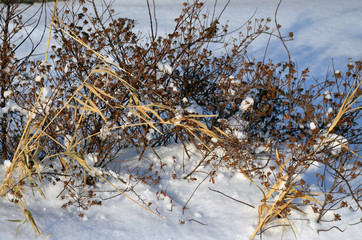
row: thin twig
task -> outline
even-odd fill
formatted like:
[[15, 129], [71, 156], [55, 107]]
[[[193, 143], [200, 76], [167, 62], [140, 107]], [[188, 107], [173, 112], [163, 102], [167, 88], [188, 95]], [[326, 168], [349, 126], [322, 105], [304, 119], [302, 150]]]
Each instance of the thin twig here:
[[147, 0], [147, 6], [150, 22], [151, 34], [152, 38], [152, 42], [156, 41], [155, 40], [155, 34], [153, 26], [153, 22], [151, 10], [149, 0]]
[[193, 221], [205, 226], [209, 225], [207, 224], [206, 224], [194, 219], [189, 219], [189, 221]]
[[250, 204], [244, 202], [236, 199], [224, 193], [217, 190], [212, 189], [209, 187], [208, 187], [210, 190], [221, 194], [233, 200], [248, 206], [252, 208], [256, 208]]
[[183, 207], [183, 213], [184, 215], [184, 210], [185, 210], [187, 205], [197, 190], [200, 186], [209, 176], [208, 174], [198, 185], [194, 190], [193, 192]]
[[272, 35], [273, 34], [269, 34], [268, 42], [267, 43], [264, 54], [262, 64], [263, 62], [263, 66], [264, 64], [267, 53], [270, 43]]
[[348, 225], [352, 226], [360, 224], [362, 221], [362, 217], [360, 221], [355, 223], [349, 224]]
[[227, 0], [229, 1], [224, 5], [224, 7], [220, 13], [217, 19], [218, 21], [229, 4], [231, 0]]
[[258, 233], [256, 234], [259, 235], [260, 235], [268, 230], [272, 228], [279, 227], [290, 226], [292, 225], [272, 225], [274, 226], [270, 226], [262, 230]]
[[336, 226], [334, 226], [328, 229], [318, 229], [317, 231], [318, 233], [322, 231], [326, 231], [325, 232], [329, 231], [334, 228], [338, 229], [340, 232], [344, 232], [345, 230], [346, 229], [342, 230], [338, 227]]
[[277, 6], [275, 13], [275, 23], [279, 37], [282, 42], [283, 45], [287, 52], [288, 56], [289, 64], [291, 64], [292, 63], [291, 58], [291, 56], [287, 46], [286, 45], [284, 40], [282, 36], [281, 35], [280, 29], [279, 25], [277, 21], [277, 14], [280, 6], [283, 0], [280, 0]]
[[153, 12], [155, 23], [155, 37], [157, 37], [158, 28], [158, 24], [156, 10], [156, 5], [155, 0], [153, 0]]
[[104, 197], [100, 196], [100, 199], [104, 201], [107, 200], [117, 197], [123, 195], [120, 193], [118, 194], [117, 194], [113, 196], [106, 198], [102, 198]]

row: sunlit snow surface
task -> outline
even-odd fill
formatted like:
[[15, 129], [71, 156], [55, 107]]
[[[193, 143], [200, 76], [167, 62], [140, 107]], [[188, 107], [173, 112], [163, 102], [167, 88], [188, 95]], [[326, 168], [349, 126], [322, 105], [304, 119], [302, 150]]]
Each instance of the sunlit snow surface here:
[[[240, 174], [234, 174], [229, 171], [219, 171], [215, 178], [215, 185], [207, 179], [202, 183], [188, 203], [184, 214], [182, 209], [198, 185], [207, 175], [203, 173], [195, 174], [196, 180], [191, 182], [182, 179], [185, 173], [190, 172], [197, 162], [201, 160], [200, 156], [190, 147], [191, 160], [186, 156], [182, 146], [174, 144], [166, 148], [158, 148], [158, 154], [162, 160], [163, 167], [162, 179], [159, 184], [152, 186], [138, 184], [135, 188], [136, 193], [140, 195], [146, 203], [151, 202], [151, 209], [165, 218], [165, 220], [148, 212], [122, 196], [102, 201], [102, 207], [93, 207], [85, 212], [86, 216], [82, 220], [77, 216], [79, 212], [76, 208], [62, 209], [61, 206], [64, 202], [57, 197], [62, 190], [62, 184], [53, 185], [49, 184], [45, 185], [46, 200], [37, 197], [37, 209], [33, 201], [28, 201], [28, 207], [42, 229], [44, 234], [40, 239], [44, 239], [50, 234], [50, 239], [244, 239], [248, 239], [257, 223], [257, 208], [262, 196], [261, 192]], [[334, 223], [325, 223], [321, 225], [316, 223], [316, 216], [311, 209], [306, 209], [306, 215], [295, 214], [291, 216], [298, 239], [306, 240], [313, 239], [359, 239], [360, 231], [359, 226], [350, 226], [346, 223], [358, 222], [359, 214], [353, 214], [348, 210], [343, 211], [343, 221], [339, 223], [342, 229], [347, 228], [344, 234], [334, 230], [317, 234], [317, 229], [328, 229]], [[24, 225], [19, 230], [17, 238], [15, 238], [15, 228], [17, 224], [6, 220], [24, 219], [19, 209], [9, 203], [6, 198], [1, 198], [0, 203], [0, 214], [2, 223], [0, 227], [0, 239], [34, 239], [34, 235], [30, 225]], [[127, 165], [131, 168], [139, 164], [137, 150], [131, 149], [120, 153], [122, 157], [116, 160], [122, 161], [127, 159]], [[263, 239], [280, 239], [282, 232], [282, 227], [275, 227], [263, 234]], [[144, 156], [147, 164], [154, 163], [157, 167], [161, 164], [159, 159], [151, 152], [147, 151]], [[226, 197], [212, 190], [220, 191], [235, 199], [255, 206], [255, 209]], [[98, 190], [110, 190], [113, 189], [106, 184], [98, 182], [96, 184]], [[104, 192], [100, 194], [104, 199], [118, 194], [116, 192]], [[294, 239], [292, 230], [287, 230], [284, 234], [284, 239]], [[116, 174], [123, 179], [127, 177], [127, 172], [120, 172]], [[127, 186], [119, 182], [113, 181], [121, 190]], [[0, 165], [0, 173], [4, 175], [5, 165]], [[127, 192], [132, 199], [138, 199], [136, 195]], [[166, 197], [155, 193], [165, 191]], [[175, 180], [172, 176], [173, 172], [178, 176]], [[182, 168], [185, 162], [186, 169]]]
[[[166, 218], [164, 220], [146, 211], [122, 196], [103, 201], [103, 205], [90, 208], [83, 219], [79, 219], [77, 209], [61, 209], [63, 202], [58, 196], [62, 189], [61, 183], [55, 186], [48, 184], [44, 186], [47, 199], [37, 198], [37, 209], [34, 202], [28, 202], [28, 208], [33, 214], [44, 235], [39, 239], [45, 239], [49, 234], [51, 239], [248, 239], [256, 226], [257, 222], [257, 207], [262, 197], [260, 191], [240, 175], [221, 170], [215, 178], [215, 185], [207, 180], [201, 184], [187, 205], [187, 209], [183, 213], [182, 209], [198, 185], [207, 175], [202, 173], [195, 174], [197, 180], [190, 182], [182, 179], [183, 174], [192, 170], [193, 165], [185, 163], [191, 162], [195, 164], [201, 159], [195, 152], [189, 160], [180, 145], [173, 145], [167, 148], [158, 149], [158, 154], [166, 165], [160, 173], [162, 177], [160, 184], [151, 187], [143, 184], [136, 185], [135, 191], [147, 202], [152, 202], [151, 209]], [[280, 7], [278, 15], [278, 23], [282, 25], [282, 34], [287, 35], [290, 31], [294, 32], [294, 41], [287, 43], [293, 58], [300, 70], [308, 66], [313, 76], [323, 79], [333, 59], [336, 69], [344, 69], [349, 57], [359, 60], [362, 55], [362, 1], [317, 0], [285, 0]], [[325, 223], [321, 226], [315, 222], [315, 215], [311, 209], [307, 210], [307, 216], [292, 216], [297, 237], [302, 240], [319, 239], [360, 239], [362, 233], [361, 224], [352, 226], [347, 224], [359, 222], [361, 214], [353, 214], [346, 208], [342, 213], [342, 222], [338, 223], [342, 230], [346, 228], [344, 234], [335, 229], [317, 234], [317, 229], [328, 229], [335, 223]], [[249, 19], [256, 10], [255, 17], [274, 18], [274, 11], [279, 1], [273, 0], [231, 0], [230, 6], [225, 11], [220, 21], [230, 20], [230, 28], [236, 27]], [[18, 235], [15, 237], [15, 230], [18, 224], [6, 220], [23, 219], [23, 215], [19, 209], [9, 203], [7, 198], [0, 198], [0, 240], [17, 239], [35, 239], [31, 226], [26, 224], [19, 228]], [[145, 0], [116, 0], [115, 5], [118, 16], [134, 18], [138, 23], [136, 29], [146, 33], [149, 31], [148, 16]], [[180, 9], [182, 0], [157, 0], [158, 28], [160, 33], [165, 32], [173, 26], [173, 21]], [[267, 58], [286, 61], [287, 57], [280, 42], [274, 39], [269, 46]], [[260, 58], [264, 55], [267, 36], [254, 43], [249, 51], [252, 56]], [[263, 234], [263, 239], [280, 239], [282, 232], [281, 227], [276, 227]], [[137, 152], [132, 149], [122, 153], [122, 158], [129, 160], [129, 164], [137, 164]], [[209, 187], [222, 192], [234, 198], [252, 205], [256, 208], [249, 207], [210, 190]], [[143, 156], [149, 163], [160, 164], [159, 159], [149, 151]], [[293, 231], [288, 230], [282, 239], [294, 239]], [[7, 160], [0, 168], [0, 176], [2, 177], [8, 164]], [[97, 189], [111, 189], [105, 184], [97, 183]], [[169, 73], [172, 69], [160, 65], [162, 72]], [[225, 0], [218, 0], [218, 10], [221, 10]], [[101, 193], [104, 199], [117, 193]], [[165, 197], [155, 195], [162, 190], [166, 192]], [[177, 180], [172, 177], [173, 172], [177, 172]], [[209, 0], [208, 6], [212, 7], [214, 2]], [[125, 176], [127, 172], [120, 172], [119, 176]], [[134, 194], [130, 194], [131, 198], [138, 199]], [[118, 181], [118, 187], [125, 188]], [[183, 169], [183, 161], [188, 168]]]

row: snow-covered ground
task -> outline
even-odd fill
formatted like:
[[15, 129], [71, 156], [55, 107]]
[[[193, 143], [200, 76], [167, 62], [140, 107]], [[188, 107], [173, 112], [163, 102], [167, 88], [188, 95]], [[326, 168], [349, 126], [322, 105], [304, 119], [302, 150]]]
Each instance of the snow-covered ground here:
[[[229, 171], [219, 171], [214, 179], [215, 183], [210, 182], [207, 173], [199, 173], [195, 175], [197, 180], [189, 181], [182, 179], [183, 172], [187, 173], [192, 170], [192, 166], [200, 160], [200, 156], [190, 147], [191, 159], [186, 158], [182, 145], [175, 144], [165, 148], [158, 149], [158, 154], [161, 158], [164, 166], [160, 173], [162, 177], [159, 184], [151, 186], [139, 183], [134, 189], [146, 204], [151, 203], [151, 209], [156, 213], [161, 215], [163, 219], [143, 209], [124, 197], [120, 196], [102, 201], [102, 207], [95, 206], [86, 211], [83, 220], [78, 217], [79, 212], [76, 208], [62, 209], [61, 205], [65, 202], [58, 196], [62, 190], [62, 184], [45, 184], [46, 199], [37, 198], [38, 209], [33, 202], [28, 202], [28, 209], [32, 212], [43, 232], [41, 239], [45, 239], [49, 234], [51, 239], [231, 239], [249, 239], [257, 224], [258, 214], [257, 210], [262, 196], [261, 192], [244, 177], [240, 174], [236, 174]], [[359, 239], [361, 232], [360, 226], [351, 226], [347, 224], [358, 222], [361, 216], [348, 210], [344, 210], [343, 221], [338, 225], [342, 230], [346, 229], [344, 234], [335, 229], [317, 234], [317, 230], [331, 228], [335, 223], [317, 224], [312, 209], [307, 210], [307, 215], [293, 214], [290, 218], [293, 224], [293, 228], [298, 238], [302, 240], [319, 239]], [[0, 199], [0, 214], [2, 222], [0, 226], [0, 239], [34, 239], [35, 235], [30, 225], [26, 224], [20, 227], [16, 238], [14, 232], [19, 223], [10, 222], [5, 220], [23, 219], [23, 215], [18, 208], [13, 206], [5, 199]], [[134, 168], [139, 164], [137, 150], [131, 149], [120, 153], [122, 157], [115, 161], [122, 161], [127, 160], [130, 170]], [[102, 190], [98, 194], [105, 199], [119, 194], [106, 184], [97, 181], [95, 191]], [[277, 226], [263, 233], [263, 239], [280, 239], [283, 232], [282, 227]], [[150, 151], [145, 154], [144, 159], [159, 166], [161, 161]], [[288, 228], [283, 239], [294, 239], [294, 232]], [[120, 189], [124, 189], [126, 185], [114, 182]], [[126, 179], [128, 174], [120, 172], [119, 177]], [[129, 192], [129, 196], [137, 200], [137, 196]], [[0, 173], [4, 174], [4, 166], [0, 166]], [[249, 204], [256, 208], [253, 208], [236, 200]], [[231, 199], [218, 192], [223, 193], [235, 199]], [[183, 170], [183, 162], [187, 167]], [[173, 178], [174, 172], [178, 178]], [[186, 209], [182, 210], [187, 202]], [[198, 187], [205, 178], [207, 179]], [[327, 219], [334, 216], [326, 216]]]
[[[83, 220], [78, 217], [79, 211], [73, 208], [67, 209], [60, 208], [64, 202], [58, 196], [62, 190], [62, 184], [46, 184], [44, 188], [48, 199], [37, 198], [37, 205], [28, 201], [28, 207], [43, 232], [41, 239], [75, 239], [249, 239], [257, 224], [258, 206], [262, 197], [261, 192], [240, 174], [233, 174], [229, 171], [220, 171], [215, 178], [215, 184], [206, 179], [193, 195], [194, 191], [207, 175], [201, 172], [196, 175], [197, 180], [190, 182], [181, 178], [183, 173], [191, 171], [191, 164], [187, 170], [182, 168], [184, 162], [190, 161], [197, 162], [201, 157], [196, 153], [188, 160], [181, 145], [173, 145], [166, 148], [158, 149], [158, 154], [166, 165], [159, 171], [162, 176], [160, 184], [152, 186], [139, 183], [135, 188], [135, 192], [141, 196], [143, 201], [152, 203], [150, 206], [153, 211], [161, 215], [164, 219], [146, 211], [123, 196], [119, 196], [102, 201], [102, 207], [95, 206], [86, 211]], [[333, 59], [336, 68], [344, 70], [349, 56], [357, 60], [362, 58], [362, 1], [358, 0], [284, 0], [279, 10], [278, 21], [283, 27], [282, 31], [286, 36], [290, 31], [294, 32], [294, 41], [287, 43], [293, 58], [297, 62], [299, 69], [310, 67], [312, 76], [323, 79]], [[334, 228], [329, 231], [317, 233], [317, 229], [329, 229], [334, 223], [317, 224], [311, 209], [305, 216], [295, 215], [291, 217], [297, 238], [302, 240], [317, 239], [360, 239], [362, 234], [361, 225], [348, 225], [358, 222], [362, 216], [358, 212], [353, 214], [347, 208], [342, 215], [342, 221], [338, 223], [343, 233]], [[279, 0], [232, 0], [221, 21], [229, 19], [231, 29], [244, 22], [257, 10], [255, 17], [274, 17], [274, 12]], [[35, 239], [31, 225], [27, 224], [20, 226], [17, 237], [14, 232], [18, 224], [6, 220], [23, 219], [23, 215], [20, 209], [10, 204], [6, 198], [0, 198], [0, 240], [17, 239]], [[148, 16], [144, 0], [116, 0], [115, 5], [120, 16], [137, 19], [139, 31], [148, 31]], [[182, 5], [179, 0], [156, 0], [157, 6], [159, 29], [161, 33], [171, 27]], [[272, 59], [287, 59], [280, 41], [273, 40], [269, 48], [268, 57]], [[267, 38], [257, 41], [248, 52], [257, 58], [263, 56]], [[263, 239], [281, 239], [282, 227], [274, 227], [263, 234]], [[122, 160], [127, 159], [130, 165], [137, 164], [137, 152], [132, 149], [122, 153]], [[156, 165], [161, 161], [149, 151], [143, 158]], [[108, 185], [97, 182], [95, 190], [112, 190]], [[231, 199], [210, 189], [219, 191], [255, 207], [251, 207]], [[103, 199], [116, 195], [117, 192], [98, 192]], [[282, 239], [294, 239], [293, 231], [287, 229]], [[5, 165], [0, 165], [0, 180], [4, 174]], [[219, 0], [218, 5], [220, 10], [227, 0]], [[138, 199], [133, 193], [129, 193], [131, 198]], [[125, 177], [126, 172], [120, 172], [120, 177]], [[212, 7], [214, 2], [209, 0], [208, 6]], [[126, 187], [118, 182], [118, 186], [122, 189]], [[177, 179], [173, 178], [172, 173], [176, 173]], [[187, 202], [187, 209], [182, 211]]]

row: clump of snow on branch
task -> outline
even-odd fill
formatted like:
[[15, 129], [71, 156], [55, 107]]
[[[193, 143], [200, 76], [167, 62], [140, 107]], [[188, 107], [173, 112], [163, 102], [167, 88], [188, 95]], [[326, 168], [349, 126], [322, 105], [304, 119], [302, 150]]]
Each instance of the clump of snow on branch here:
[[240, 112], [241, 111], [245, 111], [251, 107], [254, 103], [254, 100], [250, 97], [248, 97], [244, 99], [241, 103], [239, 107]]
[[173, 69], [170, 65], [162, 63], [158, 63], [157, 65], [157, 69], [160, 71], [156, 73], [156, 78], [159, 79], [165, 76], [166, 75], [171, 75], [173, 71]]
[[326, 90], [324, 92], [324, 98], [328, 100], [330, 100], [332, 98], [330, 92]]
[[317, 138], [316, 143], [314, 146], [314, 150], [322, 151], [323, 150], [328, 149], [332, 155], [338, 155], [341, 151], [344, 146], [348, 144], [348, 142], [346, 138], [342, 136], [335, 134], [330, 133], [326, 136], [327, 132], [326, 130], [322, 130], [321, 133], [321, 137]]

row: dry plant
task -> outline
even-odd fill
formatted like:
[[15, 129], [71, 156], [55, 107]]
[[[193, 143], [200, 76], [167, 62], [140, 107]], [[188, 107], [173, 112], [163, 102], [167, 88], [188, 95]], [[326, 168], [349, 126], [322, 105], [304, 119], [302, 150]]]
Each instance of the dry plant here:
[[[244, 68], [242, 64], [237, 75], [231, 76], [222, 82], [229, 83], [228, 94], [235, 83], [242, 82], [242, 88], [235, 95], [242, 93], [243, 99], [235, 105], [233, 114], [226, 118], [218, 120], [220, 128], [229, 134], [231, 139], [211, 144], [216, 151], [204, 158], [188, 176], [191, 177], [196, 170], [204, 166], [211, 165], [215, 171], [222, 166], [240, 172], [261, 190], [264, 196], [259, 207], [259, 216], [258, 225], [251, 238], [269, 229], [273, 223], [278, 223], [285, 230], [288, 225], [294, 231], [290, 217], [291, 210], [303, 213], [306, 207], [311, 207], [319, 216], [317, 221], [341, 221], [339, 210], [348, 207], [352, 211], [361, 213], [360, 198], [360, 185], [357, 180], [361, 177], [360, 165], [361, 127], [359, 122], [361, 118], [361, 62], [349, 60], [345, 74], [336, 70], [332, 76], [327, 75], [326, 79], [321, 81], [309, 79], [309, 69], [303, 70], [299, 77], [285, 43], [293, 34], [289, 33], [288, 37], [281, 37], [281, 26], [276, 22], [277, 37], [286, 48], [289, 61], [277, 64], [251, 61]], [[333, 212], [335, 219], [324, 219], [326, 212]]]
[[[256, 185], [254, 181], [245, 175], [248, 179], [258, 187], [263, 193], [264, 199], [263, 197], [262, 203], [259, 207], [259, 220], [258, 225], [250, 239], [253, 239], [258, 231], [276, 222], [284, 228], [287, 223], [294, 232], [291, 221], [288, 217], [289, 210], [296, 210], [302, 213], [305, 213], [293, 203], [300, 202], [295, 200], [305, 200], [321, 207], [318, 220], [319, 222], [327, 210], [325, 208], [328, 202], [324, 201], [323, 203], [318, 201], [318, 196], [326, 194], [328, 201], [333, 202], [331, 200], [336, 181], [335, 181], [329, 193], [323, 192], [308, 192], [304, 191], [303, 186], [305, 182], [302, 177], [302, 173], [312, 164], [308, 161], [298, 166], [299, 169], [295, 172], [293, 177], [288, 175], [288, 171], [285, 171], [285, 165], [292, 159], [291, 155], [283, 164], [279, 166], [279, 171], [277, 175], [277, 182], [267, 191]], [[324, 148], [330, 134], [343, 116], [344, 115], [352, 111], [358, 111], [362, 106], [353, 107], [360, 98], [362, 96], [358, 93], [361, 91], [362, 82], [359, 80], [353, 82], [352, 87], [346, 96], [335, 118], [327, 131], [322, 137], [319, 145], [315, 146], [315, 151], [310, 154], [307, 159], [312, 159], [318, 153], [319, 149]], [[351, 189], [351, 196], [361, 212], [361, 209], [357, 193]], [[353, 154], [360, 158], [361, 157], [346, 145], [346, 144], [339, 140], [333, 139]], [[273, 197], [272, 204], [268, 204], [272, 196], [276, 191], [278, 193], [277, 197]], [[332, 168], [337, 174], [341, 175], [344, 171]], [[282, 162], [278, 152], [276, 149], [276, 160]], [[360, 174], [356, 165], [355, 168], [355, 177]], [[348, 182], [348, 179], [342, 178], [344, 181]], [[339, 200], [337, 203], [343, 201]]]
[[[156, 104], [148, 101], [146, 96], [142, 96], [137, 89], [119, 75], [121, 71], [138, 82], [137, 78], [93, 49], [70, 29], [63, 22], [56, 14], [57, 2], [55, 3], [51, 24], [64, 34], [98, 58], [102, 65], [96, 65], [78, 85], [73, 85], [73, 90], [71, 94], [66, 95], [66, 101], [59, 104], [64, 87], [58, 85], [55, 90], [48, 96], [44, 97], [44, 92], [49, 91], [49, 87], [42, 87], [35, 102], [14, 155], [10, 166], [6, 171], [0, 190], [0, 196], [11, 196], [11, 201], [20, 206], [23, 211], [27, 221], [31, 223], [36, 233], [40, 235], [40, 231], [28, 209], [26, 209], [25, 195], [28, 188], [36, 188], [41, 195], [46, 197], [41, 189], [43, 169], [45, 166], [60, 165], [65, 176], [75, 174], [76, 178], [83, 175], [84, 184], [75, 187], [80, 188], [87, 184], [88, 175], [102, 179], [135, 203], [156, 215], [153, 211], [127, 196], [124, 192], [109, 181], [96, 169], [97, 162], [92, 167], [86, 159], [88, 152], [85, 151], [85, 146], [93, 140], [103, 134], [114, 134], [115, 130], [147, 126], [162, 134], [158, 128], [162, 124], [166, 129], [170, 126], [176, 126], [185, 130], [188, 134], [201, 142], [197, 132], [216, 138], [223, 131], [219, 130], [217, 134], [197, 119], [203, 117], [211, 117], [206, 115], [195, 115], [185, 114], [176, 118], [164, 120], [160, 113], [170, 112], [174, 115], [180, 116], [178, 111], [172, 107]], [[117, 81], [130, 97], [128, 102], [123, 103], [99, 86], [99, 82], [108, 82], [112, 77], [112, 81]], [[120, 110], [124, 113], [126, 111], [133, 115], [135, 119], [133, 123], [125, 123], [118, 126], [109, 126], [108, 122], [114, 120], [106, 114], [106, 110], [115, 111]], [[104, 125], [110, 127], [103, 127], [96, 132], [84, 133], [88, 126], [89, 116], [99, 117]], [[45, 59], [39, 69], [45, 79], [45, 72], [51, 70], [48, 61], [49, 41]], [[62, 123], [65, 117], [72, 120], [72, 130], [69, 134]], [[65, 185], [65, 189], [69, 189], [69, 185], [75, 185], [74, 181], [63, 180]], [[99, 107], [106, 105], [106, 109]]]
[[[288, 182], [291, 176], [288, 176], [288, 172], [285, 172], [285, 168], [286, 164], [290, 161], [292, 157], [289, 157], [279, 168], [277, 175], [277, 181], [270, 189], [262, 188], [258, 185], [244, 173], [244, 176], [262, 191], [263, 195], [262, 203], [258, 209], [258, 224], [254, 232], [251, 237], [252, 240], [257, 233], [263, 229], [267, 228], [272, 224], [276, 223], [283, 227], [283, 232], [288, 225], [293, 231], [296, 237], [291, 220], [288, 217], [289, 212], [290, 214], [291, 209], [296, 210], [303, 213], [303, 211], [296, 205], [294, 203], [296, 199], [301, 200], [299, 199], [306, 200], [319, 204], [313, 197], [310, 192], [305, 192], [298, 186], [299, 176], [293, 178], [293, 182]], [[281, 161], [278, 151], [276, 149], [276, 157], [277, 161]], [[312, 194], [315, 196], [315, 193]]]
[[[14, 53], [0, 52], [0, 73], [2, 79], [9, 79], [1, 89], [2, 108], [8, 106], [8, 113], [2, 115], [1, 143], [3, 160], [12, 159], [1, 186], [1, 196], [7, 195], [22, 208], [27, 220], [39, 231], [31, 214], [26, 208], [24, 195], [27, 189], [36, 189], [42, 195], [42, 180], [54, 178], [65, 185], [61, 197], [68, 201], [62, 206], [82, 209], [101, 204], [93, 190], [96, 181], [106, 181], [124, 195], [126, 190], [117, 189], [108, 176], [112, 176], [108, 170], [121, 149], [135, 147], [140, 151], [140, 164], [147, 147], [157, 154], [157, 147], [176, 142], [182, 142], [188, 155], [186, 143], [191, 142], [204, 156], [184, 178], [194, 180], [194, 174], [203, 168], [212, 170], [208, 176], [214, 182], [213, 176], [221, 167], [242, 173], [262, 191], [264, 197], [259, 208], [259, 222], [252, 238], [275, 222], [284, 227], [292, 224], [289, 214], [292, 210], [303, 212], [305, 207], [312, 207], [319, 215], [318, 221], [326, 221], [323, 217], [327, 211], [336, 211], [334, 220], [339, 220], [338, 209], [347, 207], [360, 212], [360, 186], [356, 181], [361, 176], [360, 145], [362, 138], [362, 130], [359, 124], [361, 113], [361, 62], [350, 60], [345, 73], [336, 71], [321, 81], [310, 79], [308, 68], [298, 74], [285, 43], [293, 38], [292, 32], [284, 38], [277, 20], [273, 29], [269, 27], [271, 18], [250, 20], [241, 25], [246, 30], [233, 39], [229, 34], [241, 29], [229, 29], [227, 23], [220, 22], [222, 13], [209, 15], [202, 1], [184, 3], [180, 16], [175, 19], [175, 27], [168, 34], [158, 35], [156, 7], [148, 3], [151, 31], [148, 38], [134, 32], [135, 21], [127, 18], [117, 18], [111, 4], [80, 1], [66, 1], [63, 8], [54, 9], [49, 38], [57, 42], [48, 46], [45, 61], [31, 61], [31, 54], [19, 65]], [[248, 46], [263, 33], [278, 39], [286, 48], [289, 60], [285, 62], [261, 61], [248, 57]], [[159, 182], [158, 169], [150, 166], [146, 173], [131, 174], [133, 179], [151, 184]], [[1, 10], [16, 13], [10, 3]], [[13, 45], [7, 39], [2, 42], [2, 49]], [[313, 190], [312, 185], [320, 189], [317, 193]], [[18, 30], [14, 30], [12, 37], [16, 36]]]

